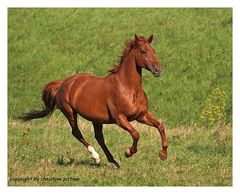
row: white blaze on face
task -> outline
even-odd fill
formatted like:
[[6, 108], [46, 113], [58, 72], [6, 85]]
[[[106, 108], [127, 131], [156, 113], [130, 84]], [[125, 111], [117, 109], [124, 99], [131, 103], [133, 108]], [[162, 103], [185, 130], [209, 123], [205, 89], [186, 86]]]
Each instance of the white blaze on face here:
[[100, 163], [100, 159], [99, 155], [92, 146], [89, 145], [87, 148], [89, 152], [90, 152], [92, 157], [98, 165], [99, 161]]

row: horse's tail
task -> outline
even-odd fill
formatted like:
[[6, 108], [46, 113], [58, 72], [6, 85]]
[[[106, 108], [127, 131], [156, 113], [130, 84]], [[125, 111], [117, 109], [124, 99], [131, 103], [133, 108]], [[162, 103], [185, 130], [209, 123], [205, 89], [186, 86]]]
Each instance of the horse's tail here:
[[42, 92], [42, 99], [44, 103], [44, 105], [43, 110], [36, 110], [34, 109], [27, 113], [25, 113], [20, 117], [18, 118], [20, 119], [24, 122], [34, 119], [41, 118], [45, 117], [53, 113], [56, 104], [55, 99], [56, 94], [62, 82], [61, 80], [57, 80], [49, 83], [45, 86]]

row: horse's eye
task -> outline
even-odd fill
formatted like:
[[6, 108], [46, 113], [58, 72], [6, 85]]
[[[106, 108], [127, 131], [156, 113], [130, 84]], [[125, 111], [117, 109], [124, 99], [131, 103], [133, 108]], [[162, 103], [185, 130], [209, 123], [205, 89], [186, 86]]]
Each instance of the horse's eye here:
[[148, 52], [145, 50], [141, 50], [142, 55], [143, 54], [146, 54]]

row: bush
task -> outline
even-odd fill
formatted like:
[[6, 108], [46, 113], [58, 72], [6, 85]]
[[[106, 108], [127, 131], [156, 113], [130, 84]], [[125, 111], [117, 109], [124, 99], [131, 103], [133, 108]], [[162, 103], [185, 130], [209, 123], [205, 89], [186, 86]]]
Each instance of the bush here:
[[219, 88], [215, 88], [206, 100], [205, 102], [205, 106], [201, 113], [200, 118], [201, 123], [205, 126], [208, 127], [212, 127], [215, 125], [222, 125], [226, 123], [226, 96], [225, 91]]

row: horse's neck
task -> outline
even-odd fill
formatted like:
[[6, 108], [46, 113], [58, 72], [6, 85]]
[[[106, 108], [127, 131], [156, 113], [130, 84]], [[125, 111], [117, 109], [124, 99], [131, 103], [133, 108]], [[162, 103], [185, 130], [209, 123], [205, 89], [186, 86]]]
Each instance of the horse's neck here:
[[141, 68], [138, 68], [136, 64], [135, 58], [133, 56], [129, 56], [126, 60], [124, 60], [123, 64], [121, 64], [119, 71], [119, 77], [122, 82], [130, 88], [137, 89], [142, 88], [142, 72]]

